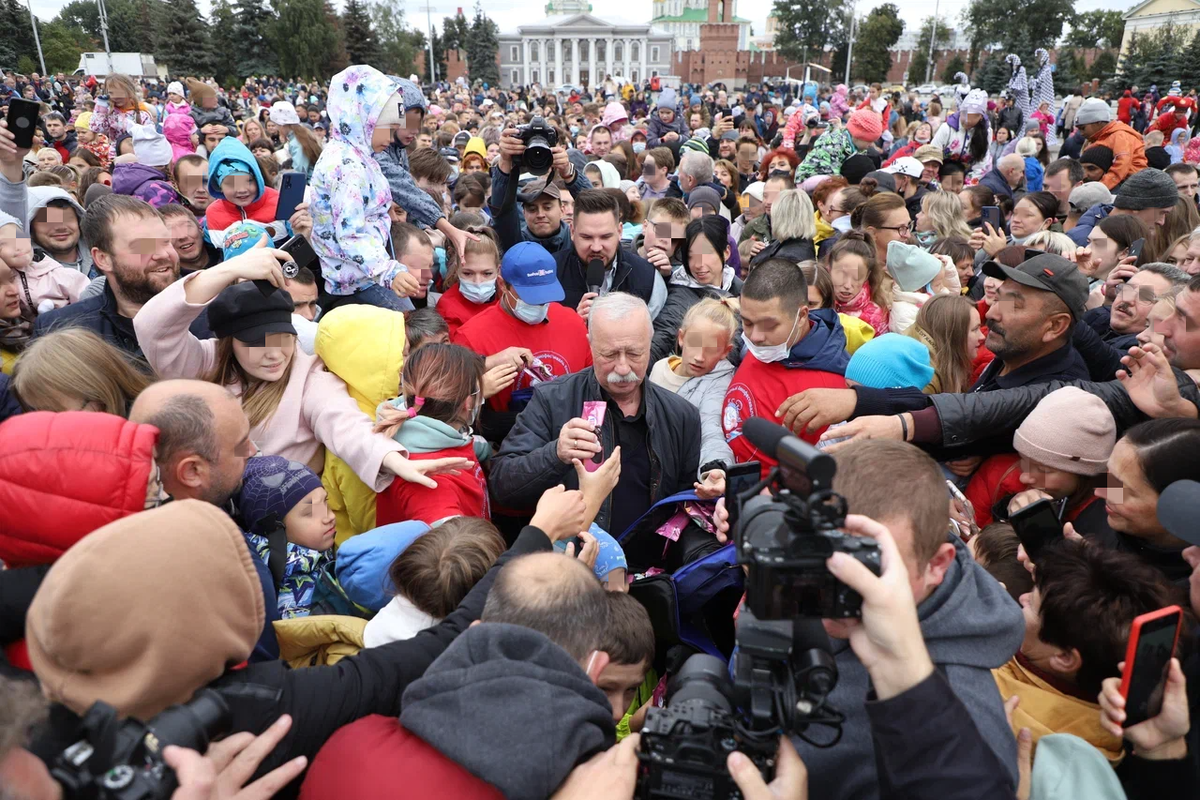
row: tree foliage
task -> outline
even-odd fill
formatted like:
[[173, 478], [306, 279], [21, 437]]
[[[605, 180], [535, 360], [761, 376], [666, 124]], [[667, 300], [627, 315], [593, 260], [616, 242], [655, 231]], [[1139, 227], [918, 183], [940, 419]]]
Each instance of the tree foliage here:
[[407, 76], [414, 72], [416, 62], [424, 45], [424, 35], [406, 26], [403, 8], [397, 4], [381, 1], [369, 6], [373, 25], [381, 43], [380, 68], [391, 74]]
[[983, 89], [993, 96], [1007, 87], [1010, 75], [1010, 70], [1004, 61], [1005, 55], [1002, 51], [997, 50], [989, 53], [979, 68], [972, 75], [972, 85]]
[[346, 49], [351, 62], [357, 64], [366, 64], [379, 67], [381, 55], [381, 46], [372, 22], [368, 6], [360, 0], [347, 0], [341, 18], [341, 25], [346, 45]]
[[[235, 14], [229, 0], [215, 0], [211, 7], [209, 33], [210, 43], [213, 55], [212, 74], [224, 85], [235, 83], [237, 74], [236, 55], [238, 45], [235, 39]], [[273, 34], [267, 38], [273, 41]]]
[[283, 76], [292, 77], [307, 76], [315, 73], [326, 77], [332, 73], [333, 62], [339, 53], [345, 54], [340, 38], [340, 28], [329, 19], [329, 8], [323, 0], [282, 0], [277, 4], [278, 16], [271, 28], [271, 38], [278, 54], [280, 71]]
[[[6, 67], [19, 67], [22, 58], [29, 58], [31, 63], [36, 63], [36, 49], [33, 38], [32, 29], [28, 8], [17, 0], [0, 0], [0, 30], [5, 31], [4, 36], [0, 36], [0, 63]], [[28, 74], [30, 70], [22, 69], [22, 74]]]
[[[908, 79], [909, 83], [922, 83], [926, 82], [929, 69], [929, 54], [931, 42], [934, 38], [935, 18], [931, 16], [924, 19], [918, 39], [916, 48], [909, 66]], [[940, 51], [944, 50], [951, 42], [953, 37], [953, 30], [948, 20], [944, 18], [936, 18], [936, 40], [933, 45], [934, 49], [933, 63], [936, 64], [940, 58]], [[927, 80], [935, 80], [931, 72]]]
[[78, 67], [81, 53], [89, 46], [90, 40], [82, 29], [67, 25], [57, 19], [39, 26], [39, 33], [47, 72], [51, 74], [60, 72], [71, 73]]
[[898, 41], [903, 32], [905, 24], [899, 17], [899, 9], [892, 3], [884, 3], [870, 11], [858, 26], [853, 53], [853, 63], [852, 74], [859, 79], [868, 82], [885, 82], [892, 63], [892, 57], [889, 48]]
[[950, 84], [955, 83], [955, 75], [959, 72], [966, 72], [966, 65], [962, 56], [956, 53], [949, 59], [941, 76], [942, 83]]
[[[1189, 69], [1188, 64], [1195, 62], [1196, 57], [1189, 46], [1186, 30], [1170, 22], [1149, 34], [1134, 33], [1118, 70], [1105, 85], [1107, 89], [1116, 92], [1135, 85], [1144, 88], [1156, 83], [1165, 89], [1173, 80], [1183, 80], [1183, 73]], [[1190, 43], [1193, 48], [1199, 41], [1193, 38]]]
[[1033, 63], [1033, 54], [1037, 48], [1053, 49], [1062, 36], [1065, 25], [1075, 17], [1073, 0], [972, 0], [962, 14], [963, 28], [971, 33], [972, 67], [976, 62], [978, 52], [998, 45], [1004, 54], [1016, 53], [1027, 68]]
[[480, 80], [492, 87], [501, 83], [497, 58], [499, 50], [499, 29], [496, 23], [484, 14], [481, 0], [476, 0], [475, 13], [470, 26], [470, 31], [466, 46], [469, 75], [472, 82]]
[[173, 74], [208, 75], [215, 74], [217, 65], [210, 35], [210, 29], [198, 10], [194, 0], [167, 0], [167, 9], [156, 55], [158, 64], [166, 64]]
[[772, 13], [779, 25], [774, 42], [777, 51], [788, 60], [807, 61], [808, 53], [820, 53], [826, 44], [836, 45], [844, 41], [849, 20], [850, 8], [848, 0], [775, 0]]
[[1071, 28], [1064, 41], [1066, 46], [1076, 48], [1094, 48], [1117, 49], [1121, 46], [1125, 24], [1123, 17], [1125, 12], [1117, 10], [1095, 10], [1081, 13], [1070, 20]]
[[[234, 40], [236, 44], [235, 65], [237, 76], [243, 78], [253, 75], [273, 75], [279, 73], [279, 60], [269, 44], [268, 35], [276, 24], [275, 14], [264, 5], [261, 0], [236, 0], [234, 4]], [[287, 41], [281, 42], [276, 42], [288, 46]]]

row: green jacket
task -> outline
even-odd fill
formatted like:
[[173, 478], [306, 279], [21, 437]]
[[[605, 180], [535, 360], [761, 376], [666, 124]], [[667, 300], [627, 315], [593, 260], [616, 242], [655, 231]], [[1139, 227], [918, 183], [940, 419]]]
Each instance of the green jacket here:
[[858, 151], [848, 130], [843, 128], [825, 133], [815, 141], [806, 158], [797, 168], [795, 178], [797, 184], [815, 175], [834, 175], [839, 174], [842, 163]]

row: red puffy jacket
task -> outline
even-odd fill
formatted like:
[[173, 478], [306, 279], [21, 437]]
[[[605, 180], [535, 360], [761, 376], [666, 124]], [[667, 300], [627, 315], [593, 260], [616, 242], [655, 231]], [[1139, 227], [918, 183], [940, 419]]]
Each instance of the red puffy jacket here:
[[154, 426], [134, 423], [112, 414], [82, 412], [35, 412], [15, 416], [0, 425], [0, 558], [9, 568], [50, 564], [77, 541], [104, 525], [144, 509], [158, 431]]

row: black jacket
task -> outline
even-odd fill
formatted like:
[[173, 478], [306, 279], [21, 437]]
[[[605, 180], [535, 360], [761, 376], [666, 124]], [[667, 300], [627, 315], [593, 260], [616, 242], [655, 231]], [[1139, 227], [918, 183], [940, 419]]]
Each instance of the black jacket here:
[[[649, 305], [653, 293], [656, 268], [645, 259], [623, 248], [618, 248], [610, 292], [626, 292], [639, 297]], [[561, 304], [574, 311], [588, 290], [586, 273], [587, 265], [582, 262], [573, 245], [554, 254], [558, 278], [566, 294]]]
[[[512, 548], [505, 552], [456, 609], [438, 625], [419, 633], [416, 637], [365, 650], [334, 665], [291, 670], [282, 660], [251, 665], [239, 670], [233, 670], [208, 686], [224, 696], [232, 715], [231, 733], [248, 731], [259, 735], [286, 712], [294, 721], [284, 740], [261, 762], [251, 781], [303, 754], [310, 760], [339, 727], [371, 714], [399, 716], [404, 689], [423, 675], [429, 666], [469, 624], [479, 618], [488, 593], [501, 566], [517, 555], [553, 549], [545, 533], [531, 526], [524, 529]], [[62, 750], [66, 743], [54, 736], [62, 726], [55, 725], [49, 736], [41, 738], [32, 751], [44, 759]], [[302, 780], [301, 776], [275, 797], [294, 797]], [[58, 713], [71, 713], [59, 705]]]
[[786, 240], [777, 240], [770, 243], [753, 258], [750, 263], [751, 268], [755, 267], [772, 258], [780, 258], [797, 263], [816, 259], [816, 252], [812, 239], [794, 238]]
[[[500, 239], [502, 250], [506, 250], [523, 241], [536, 242], [553, 254], [572, 247], [571, 232], [566, 222], [561, 222], [559, 231], [547, 238], [536, 237], [530, 232], [523, 218], [523, 213], [517, 198], [516, 183], [496, 165], [491, 170], [491, 201], [489, 205], [493, 220], [493, 227]], [[567, 188], [575, 198], [582, 192], [593, 187], [581, 170], [576, 170], [574, 181]]]
[[[39, 336], [59, 328], [77, 327], [92, 331], [109, 343], [133, 357], [149, 372], [150, 368], [145, 358], [133, 327], [133, 319], [124, 317], [119, 313], [115, 296], [106, 281], [104, 293], [38, 316], [34, 328], [34, 337]], [[190, 327], [191, 332], [199, 339], [213, 338], [207, 323], [207, 309], [196, 318]]]
[[[701, 288], [683, 285], [670, 285], [664, 306], [655, 320], [650, 361], [651, 365], [674, 352], [677, 342], [677, 336], [685, 316], [691, 307], [702, 300], [708, 298], [720, 299], [731, 296], [736, 297], [740, 296], [742, 281], [734, 276], [730, 291], [726, 292], [716, 287]], [[732, 352], [740, 354], [742, 343], [739, 329]]]
[[[561, 483], [569, 489], [578, 488], [574, 467], [559, 460], [556, 450], [560, 431], [568, 421], [581, 415], [584, 401], [602, 401], [601, 390], [593, 369], [589, 368], [535, 387], [532, 398], [492, 461], [488, 484], [497, 505], [515, 509], [533, 508], [543, 491]], [[656, 502], [677, 492], [693, 487], [699, 464], [701, 435], [699, 413], [690, 402], [646, 380], [642, 383], [650, 452], [651, 502]], [[615, 423], [607, 416], [600, 432], [603, 454], [606, 459], [617, 445]], [[612, 515], [612, 497], [606, 499], [594, 522], [607, 531]]]

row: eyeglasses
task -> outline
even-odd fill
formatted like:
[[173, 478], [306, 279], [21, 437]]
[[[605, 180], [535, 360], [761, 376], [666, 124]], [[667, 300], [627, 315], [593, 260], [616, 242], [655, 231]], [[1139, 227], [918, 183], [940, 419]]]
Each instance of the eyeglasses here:
[[911, 233], [915, 231], [916, 223], [915, 220], [904, 225], [898, 226], [879, 226], [878, 230], [890, 230], [895, 231], [897, 235], [901, 235], [905, 232]]

